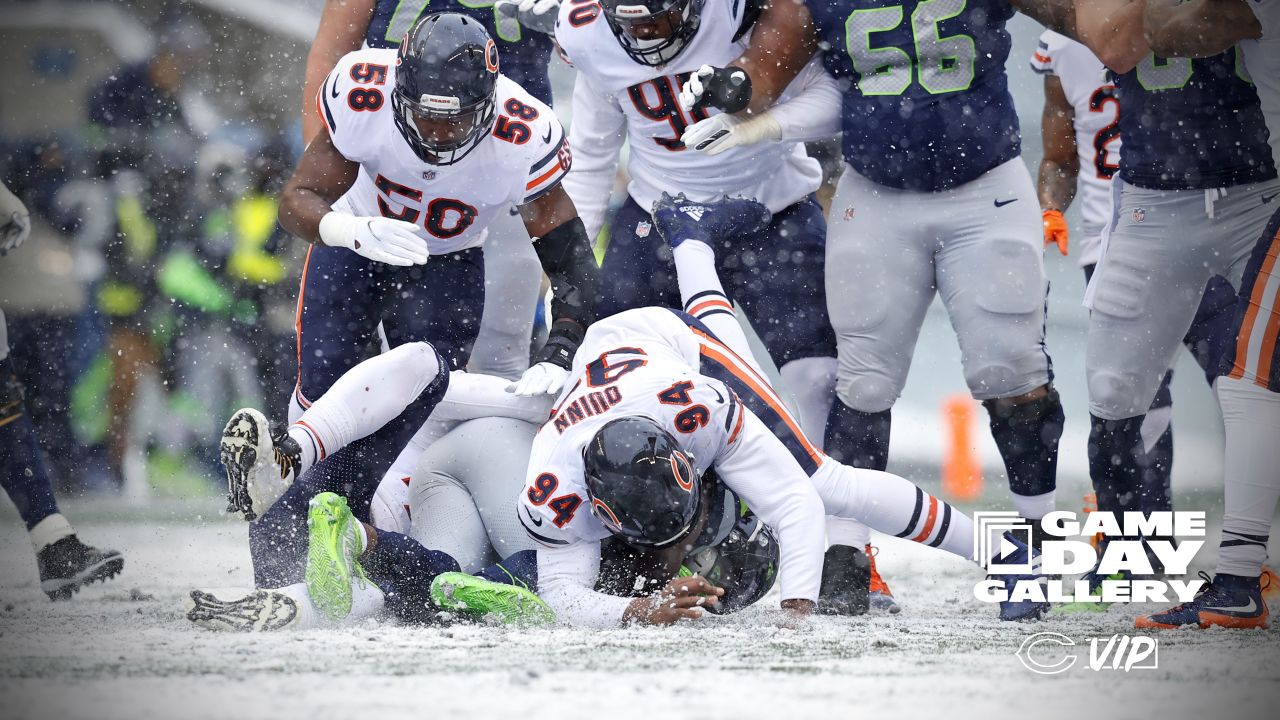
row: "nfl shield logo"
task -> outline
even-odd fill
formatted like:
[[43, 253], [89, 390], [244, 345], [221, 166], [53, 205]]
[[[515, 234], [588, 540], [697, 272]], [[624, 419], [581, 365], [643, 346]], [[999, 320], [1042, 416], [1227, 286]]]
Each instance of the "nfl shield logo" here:
[[651, 231], [651, 224], [647, 221], [640, 221], [637, 226], [635, 233], [638, 238], [644, 238], [648, 237]]
[[1145, 209], [1141, 208], [1135, 208], [1132, 212], [1132, 216], [1135, 223], [1142, 223], [1145, 219]]
[[427, 181], [433, 181], [436, 177], [436, 172], [433, 170], [427, 170], [422, 172], [422, 178]]

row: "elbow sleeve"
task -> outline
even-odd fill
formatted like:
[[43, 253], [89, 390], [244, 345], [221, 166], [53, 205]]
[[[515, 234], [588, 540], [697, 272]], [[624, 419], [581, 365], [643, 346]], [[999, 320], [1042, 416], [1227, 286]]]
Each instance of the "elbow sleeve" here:
[[537, 362], [551, 362], [567, 369], [571, 366], [573, 355], [584, 336], [587, 326], [595, 319], [594, 311], [599, 285], [599, 271], [582, 220], [575, 217], [535, 241], [535, 249], [544, 270], [550, 279], [553, 295], [551, 307], [553, 320], [548, 341], [537, 358]]

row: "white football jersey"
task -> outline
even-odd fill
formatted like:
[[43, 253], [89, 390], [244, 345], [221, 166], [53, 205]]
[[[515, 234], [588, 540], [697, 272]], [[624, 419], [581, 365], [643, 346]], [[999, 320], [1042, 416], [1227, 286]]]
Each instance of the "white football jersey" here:
[[572, 164], [564, 130], [552, 110], [505, 76], [498, 76], [496, 118], [492, 132], [460, 162], [442, 167], [425, 163], [414, 153], [395, 125], [391, 97], [395, 85], [396, 49], [364, 49], [344, 56], [327, 78], [316, 100], [336, 150], [361, 166], [355, 184], [333, 204], [333, 210], [359, 216], [383, 216], [417, 223], [432, 255], [447, 254], [483, 244], [487, 226], [498, 211], [529, 202], [557, 185]]
[[1046, 31], [1041, 36], [1038, 48], [1033, 55], [1031, 65], [1038, 73], [1056, 75], [1060, 80], [1065, 94], [1074, 109], [1074, 124], [1079, 163], [1079, 194], [1077, 200], [1081, 203], [1082, 227], [1072, 242], [1081, 266], [1096, 264], [1100, 255], [1100, 240], [1102, 229], [1112, 218], [1111, 178], [1119, 169], [1121, 140], [1119, 129], [1119, 105], [1114, 84], [1109, 81], [1106, 68], [1086, 46], [1052, 31]]
[[1269, 132], [1269, 141], [1274, 159], [1280, 163], [1280, 0], [1245, 0], [1261, 24], [1262, 32], [1261, 38], [1241, 41], [1239, 45], [1244, 55], [1246, 69], [1255, 85]]
[[[713, 157], [684, 147], [679, 141], [685, 129], [719, 110], [688, 112], [680, 107], [677, 97], [686, 78], [704, 64], [723, 67], [739, 57], [748, 45], [749, 33], [737, 39], [747, 3], [735, 0], [706, 0], [697, 33], [676, 58], [660, 69], [635, 62], [625, 53], [596, 6], [579, 2], [562, 2], [555, 36], [564, 56], [577, 70], [570, 144], [583, 172], [571, 173], [565, 184], [592, 236], [600, 226], [623, 140], [630, 140], [628, 193], [642, 208], [649, 209], [662, 192], [682, 192], [694, 200], [707, 201], [727, 195], [754, 197], [777, 213], [815, 191], [821, 182], [821, 168], [797, 142], [769, 142], [734, 148]], [[801, 75], [787, 87], [790, 94], [810, 79]], [[809, 71], [823, 72], [819, 65]]]
[[[599, 429], [616, 418], [646, 416], [669, 430], [700, 475], [714, 465], [719, 479], [777, 533], [782, 550], [780, 573], [783, 597], [816, 599], [820, 581], [824, 533], [823, 509], [809, 476], [823, 466], [826, 457], [808, 443], [772, 388], [750, 365], [712, 335], [689, 324], [698, 322], [671, 310], [653, 307], [630, 310], [593, 323], [578, 351], [567, 384], [534, 441], [524, 490], [520, 494], [517, 513], [529, 536], [552, 551], [608, 538], [611, 534], [595, 516], [585, 483], [584, 450]], [[745, 401], [725, 382], [710, 375], [727, 372], [750, 388], [753, 396]], [[787, 423], [783, 441], [764, 423]], [[587, 589], [595, 582], [593, 576], [577, 578]], [[602, 505], [596, 512], [611, 512]]]

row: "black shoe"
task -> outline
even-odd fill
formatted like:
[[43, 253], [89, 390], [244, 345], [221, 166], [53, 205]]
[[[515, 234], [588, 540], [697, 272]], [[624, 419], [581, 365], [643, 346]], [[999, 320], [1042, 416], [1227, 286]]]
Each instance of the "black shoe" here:
[[124, 558], [119, 552], [112, 550], [101, 550], [84, 544], [73, 534], [45, 547], [37, 553], [37, 558], [42, 590], [54, 601], [70, 599], [81, 587], [98, 580], [107, 580], [120, 573], [124, 565]]
[[853, 616], [865, 614], [869, 610], [870, 559], [860, 548], [833, 544], [825, 553], [820, 595], [817, 607], [820, 614]]

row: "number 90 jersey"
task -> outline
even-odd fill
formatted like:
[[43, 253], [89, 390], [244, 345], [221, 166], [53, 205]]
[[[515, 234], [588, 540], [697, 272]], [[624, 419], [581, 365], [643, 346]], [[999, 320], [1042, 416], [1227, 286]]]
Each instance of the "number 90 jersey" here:
[[655, 420], [674, 436], [683, 451], [691, 457], [699, 475], [705, 472], [737, 437], [733, 431], [743, 423], [742, 404], [724, 383], [698, 373], [700, 346], [691, 330], [673, 311], [657, 308], [643, 308], [624, 312], [592, 324], [578, 350], [568, 383], [532, 446], [526, 487], [518, 500], [518, 516], [532, 538], [549, 547], [602, 540], [611, 534], [592, 514], [584, 477], [583, 451], [598, 430], [611, 420], [640, 415]]
[[350, 53], [341, 59], [318, 92], [317, 103], [335, 148], [346, 158], [360, 165], [356, 182], [333, 204], [333, 210], [358, 216], [383, 216], [416, 224], [432, 255], [449, 254], [484, 243], [485, 229], [499, 211], [534, 200], [560, 183], [572, 161], [562, 126], [551, 109], [504, 76], [499, 76], [496, 91], [496, 119], [492, 131], [463, 160], [448, 166], [431, 165], [417, 158], [394, 123], [391, 95], [395, 87], [397, 50], [367, 49]]
[[1003, 0], [806, 0], [824, 48], [826, 69], [838, 80], [849, 83], [843, 99], [842, 142], [844, 158], [859, 174], [886, 186], [917, 191], [939, 191], [970, 182], [989, 170], [1020, 155], [1020, 129], [1004, 70], [1011, 41], [1005, 25], [1014, 10]]

